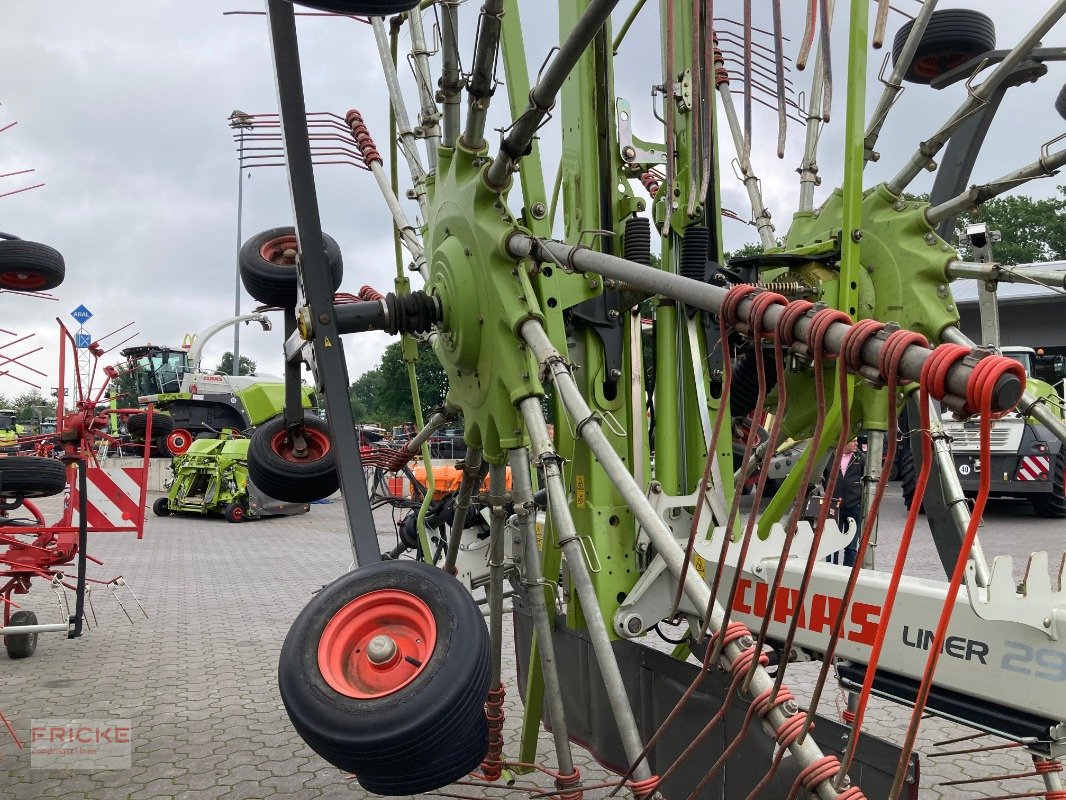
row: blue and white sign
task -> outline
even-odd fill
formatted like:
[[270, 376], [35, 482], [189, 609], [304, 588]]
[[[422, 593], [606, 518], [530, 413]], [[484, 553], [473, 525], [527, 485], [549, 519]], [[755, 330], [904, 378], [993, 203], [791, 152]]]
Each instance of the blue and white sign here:
[[93, 315], [84, 305], [80, 305], [70, 313], [73, 318], [81, 323], [88, 321]]
[[92, 338], [90, 334], [86, 332], [77, 332], [75, 335], [75, 339], [76, 347], [82, 349], [89, 348], [92, 342]]

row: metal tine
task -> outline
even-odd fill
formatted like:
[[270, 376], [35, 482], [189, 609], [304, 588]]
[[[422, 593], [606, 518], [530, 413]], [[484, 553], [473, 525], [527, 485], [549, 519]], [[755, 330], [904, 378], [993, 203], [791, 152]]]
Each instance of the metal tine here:
[[910, 184], [917, 175], [933, 163], [935, 156], [945, 145], [959, 125], [975, 111], [985, 104], [988, 98], [1066, 12], [1066, 0], [1057, 0], [1053, 5], [1027, 34], [993, 70], [983, 82], [971, 92], [959, 107], [937, 132], [923, 142], [900, 171], [887, 185], [888, 190], [899, 196]]
[[437, 151], [441, 139], [440, 124], [441, 113], [436, 103], [429, 60], [430, 52], [427, 48], [421, 10], [417, 7], [408, 13], [408, 23], [412, 42], [409, 62], [415, 78], [421, 103], [419, 122], [421, 133], [425, 138], [427, 163], [431, 172], [436, 170], [437, 162]]
[[890, 8], [889, 5], [889, 0], [877, 0], [878, 4], [878, 9], [876, 17], [872, 42], [873, 49], [879, 49], [883, 46], [885, 30], [887, 25], [887, 20]]
[[530, 101], [525, 111], [515, 120], [500, 147], [499, 152], [486, 173], [486, 184], [495, 188], [501, 188], [506, 184], [515, 165], [529, 147], [534, 136], [553, 106], [557, 95], [563, 83], [572, 71], [580, 57], [610, 16], [620, 0], [591, 0], [568, 37], [548, 63], [530, 93]]
[[832, 103], [832, 77], [831, 54], [831, 29], [833, 10], [830, 6], [830, 0], [819, 0], [820, 4], [821, 23], [820, 30], [820, 48], [822, 52], [823, 66], [822, 74], [823, 78], [822, 117], [823, 122], [829, 122]]
[[440, 88], [438, 96], [443, 105], [442, 145], [453, 149], [459, 133], [461, 94], [463, 84], [458, 45], [458, 7], [460, 0], [438, 0], [442, 10], [441, 26], [442, 48], [442, 68]]
[[[148, 614], [141, 603], [139, 599], [132, 589], [122, 576], [118, 576], [106, 585], [112, 587], [112, 591], [118, 601], [117, 589], [124, 588], [143, 614], [145, 618], [149, 618]], [[124, 605], [122, 610], [125, 612]], [[122, 606], [121, 600], [119, 603]]]
[[796, 61], [796, 68], [801, 70], [805, 69], [810, 50], [813, 44], [814, 32], [818, 10], [818, 0], [809, 0], [804, 31]]
[[488, 109], [496, 83], [495, 72], [501, 36], [502, 18], [504, 11], [504, 0], [486, 0], [481, 9], [476, 37], [474, 61], [467, 82], [468, 108], [465, 128], [461, 141], [464, 147], [474, 151], [480, 150], [485, 144], [484, 135]]
[[[741, 180], [747, 191], [752, 210], [752, 217], [759, 234], [762, 245], [766, 248], [776, 247], [773, 226], [763, 198], [758, 178], [749, 164], [745, 167], [741, 164]], [[736, 150], [739, 154], [743, 148], [743, 135], [729, 88], [728, 81], [716, 81], [719, 95]]]
[[[725, 47], [720, 47], [721, 52], [726, 56], [726, 61], [731, 63], [742, 64], [742, 53], [730, 49]], [[752, 70], [761, 76], [771, 80], [777, 79], [775, 73], [757, 63], [753, 60]], [[783, 81], [783, 90], [786, 95], [792, 95], [796, 94], [793, 81], [786, 76]], [[786, 66], [786, 73], [789, 71]]]
[[1041, 157], [1030, 164], [986, 184], [973, 186], [966, 191], [926, 211], [926, 217], [932, 225], [976, 207], [993, 198], [1020, 185], [1035, 179], [1054, 175], [1057, 169], [1066, 163], [1066, 148], [1052, 154], [1048, 152], [1049, 145], [1066, 137], [1066, 133], [1043, 146]]
[[779, 160], [784, 158], [785, 145], [787, 130], [787, 123], [785, 70], [783, 54], [783, 35], [780, 0], [772, 0], [772, 8], [774, 31], [774, 48], [777, 94], [778, 131], [777, 153]]
[[[822, 106], [822, 95], [824, 84], [823, 75], [826, 70], [827, 63], [823, 56], [823, 45], [819, 43], [815, 58], [815, 65], [811, 85], [811, 92], [808, 101], [804, 153], [798, 170], [800, 177], [800, 192], [798, 212], [811, 211], [814, 207], [814, 190], [819, 181], [818, 174], [817, 153], [823, 121], [817, 110]], [[834, 10], [835, 0], [830, 0], [829, 7], [830, 15]]]
[[415, 195], [424, 218], [427, 212], [428, 204], [425, 184], [426, 172], [418, 155], [415, 135], [409, 119], [392, 56], [389, 39], [382, 17], [373, 17], [372, 24], [396, 123], [399, 140], [412, 177]]
[[909, 35], [896, 61], [892, 72], [872, 113], [866, 130], [864, 142], [867, 160], [874, 160], [874, 148], [882, 127], [893, 104], [904, 88], [902, 79], [906, 69], [912, 60], [932, 14], [936, 7], [938, 0], [925, 0], [918, 14], [914, 19]]

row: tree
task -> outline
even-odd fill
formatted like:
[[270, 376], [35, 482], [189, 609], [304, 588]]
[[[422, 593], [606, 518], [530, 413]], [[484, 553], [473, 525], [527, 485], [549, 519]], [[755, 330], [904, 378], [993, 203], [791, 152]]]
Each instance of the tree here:
[[[227, 351], [223, 355], [216, 369], [217, 372], [227, 375], [233, 374], [233, 352]], [[239, 375], [249, 375], [255, 372], [257, 367], [256, 362], [242, 355], [239, 358]]]
[[[349, 397], [353, 415], [356, 421], [366, 422], [373, 421], [387, 426], [413, 420], [414, 415], [412, 395], [403, 354], [403, 342], [394, 342], [387, 347], [378, 366], [364, 374], [349, 387]], [[448, 384], [446, 374], [429, 345], [419, 342], [415, 372], [423, 414], [443, 403]]]
[[38, 390], [34, 389], [16, 397], [12, 402], [12, 406], [16, 411], [16, 418], [18, 422], [37, 422], [39, 419], [56, 415], [56, 403], [54, 399], [47, 399], [40, 394]]
[[965, 225], [980, 222], [986, 223], [990, 231], [999, 231], [1003, 239], [992, 246], [993, 260], [1008, 265], [1066, 259], [1066, 186], [1058, 186], [1060, 197], [1037, 199], [1021, 195], [999, 197], [988, 201], [960, 218], [956, 226], [959, 237], [959, 255], [965, 259], [971, 257], [971, 249], [965, 234]]

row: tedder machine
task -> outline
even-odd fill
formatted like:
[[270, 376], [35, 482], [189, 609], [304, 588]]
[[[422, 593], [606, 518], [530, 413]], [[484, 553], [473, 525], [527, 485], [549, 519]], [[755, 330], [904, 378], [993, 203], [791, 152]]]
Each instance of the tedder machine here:
[[[968, 189], [969, 171], [948, 160], [971, 160], [1006, 90], [1041, 78], [1064, 54], [1052, 43], [1066, 0], [1011, 5], [1027, 27], [1012, 48], [997, 50], [993, 22], [981, 12], [924, 1], [895, 33], [877, 105], [866, 106], [869, 49], [882, 47], [892, 17], [889, 1], [572, 0], [555, 4], [509, 0], [299, 0], [317, 10], [364, 18], [377, 45], [391, 102], [391, 178], [365, 119], [355, 110], [330, 124], [346, 130], [387, 201], [402, 249], [395, 293], [340, 296], [320, 225], [293, 4], [266, 0], [296, 238], [276, 256], [277, 274], [244, 279], [253, 297], [285, 307], [285, 411], [253, 434], [248, 468], [260, 487], [283, 500], [306, 501], [341, 489], [351, 531], [354, 568], [316, 593], [293, 624], [280, 654], [279, 689], [293, 725], [311, 748], [376, 794], [419, 794], [459, 780], [490, 784], [507, 772], [538, 769], [557, 784], [536, 796], [743, 797], [893, 798], [919, 795], [918, 727], [931, 715], [973, 728], [958, 752], [1024, 747], [1033, 768], [996, 779], [1031, 780], [1010, 797], [1064, 798], [1059, 758], [1066, 749], [1066, 604], [1057, 557], [1035, 552], [1021, 577], [1006, 556], [989, 562], [976, 537], [989, 491], [991, 426], [1017, 406], [1066, 441], [1062, 420], [1028, 390], [1023, 365], [963, 336], [950, 286], [953, 279], [988, 279], [993, 263], [961, 259], [944, 224], [989, 198], [1057, 170], [1066, 159], [1053, 127], [1033, 163]], [[379, 466], [401, 466], [437, 431], [461, 419], [467, 451], [443, 561], [382, 560], [349, 403], [342, 337], [370, 329], [402, 335], [413, 371], [415, 338], [429, 342], [449, 377], [446, 402], [399, 451], [374, 453]], [[849, 568], [824, 561], [848, 541], [814, 487], [825, 469], [830, 497], [844, 445], [860, 430], [870, 441], [857, 563]], [[918, 118], [913, 153], [892, 168], [877, 142], [905, 83], [941, 86], [965, 84], [961, 104], [936, 123]], [[753, 158], [758, 104], [769, 104], [780, 154], [790, 127], [800, 132], [799, 201], [791, 216], [772, 212]], [[874, 551], [878, 517], [905, 403], [919, 473], [899, 552]], [[723, 198], [731, 155], [761, 245], [757, 255], [723, 260]], [[512, 597], [523, 715], [519, 741], [504, 741], [504, 586]], [[981, 480], [971, 506], [955, 477], [944, 414], [976, 423]], [[916, 579], [903, 570], [910, 544], [927, 524], [945, 569], [944, 580]], [[785, 439], [808, 442], [803, 455], [764, 504], [771, 455]], [[871, 696], [903, 705], [909, 720], [898, 737], [867, 723]], [[930, 204], [907, 193], [939, 161], [949, 168], [955, 190]], [[557, 12], [560, 43], [527, 69], [527, 34]], [[457, 581], [456, 558], [489, 520], [482, 575]], [[304, 414], [299, 395], [301, 365], [307, 365], [329, 412], [328, 424]], [[582, 780], [572, 743], [582, 745], [618, 776], [605, 787]], [[819, 143], [840, 143], [842, 185], [820, 190]], [[396, 68], [399, 41], [411, 42], [412, 103]], [[544, 723], [555, 749], [550, 765], [537, 762], [537, 737]], [[645, 107], [617, 97], [622, 84], [652, 93]], [[544, 181], [541, 158], [562, 154], [553, 189]], [[818, 677], [795, 693], [799, 662], [813, 662]], [[850, 698], [841, 723], [826, 711], [838, 689]], [[665, 622], [683, 641], [672, 654], [658, 646]], [[487, 592], [487, 626], [468, 586]], [[801, 67], [812, 76], [807, 91], [790, 90]], [[660, 69], [648, 66], [651, 41], [662, 42]], [[396, 161], [406, 162], [413, 183], [400, 189]], [[652, 305], [655, 313], [647, 356], [642, 335]], [[750, 503], [735, 488], [755, 475]], [[472, 496], [487, 463], [489, 491]], [[490, 115], [506, 120], [491, 144]], [[286, 302], [265, 296], [284, 281]], [[998, 270], [997, 280], [1040, 278]], [[987, 747], [970, 739], [991, 735], [1004, 741]], [[1031, 106], [1026, 128], [1044, 124]]]

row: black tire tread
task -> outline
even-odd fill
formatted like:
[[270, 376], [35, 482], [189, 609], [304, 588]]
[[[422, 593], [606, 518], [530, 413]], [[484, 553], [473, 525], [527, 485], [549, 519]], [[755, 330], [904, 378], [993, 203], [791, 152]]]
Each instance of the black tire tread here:
[[[242, 282], [249, 295], [263, 304], [287, 308], [294, 307], [297, 301], [297, 269], [287, 267], [283, 269], [263, 259], [259, 249], [269, 240], [294, 234], [294, 229], [291, 225], [262, 231], [246, 241], [240, 250], [238, 263]], [[333, 238], [323, 233], [326, 261], [330, 268], [333, 291], [340, 287], [343, 276], [343, 260], [339, 246]]]
[[67, 470], [65, 465], [57, 459], [34, 456], [13, 456], [0, 459], [0, 497], [11, 498], [20, 497], [39, 498], [53, 496], [65, 491], [67, 479]]
[[[31, 290], [19, 289], [21, 291], [44, 291], [57, 287], [63, 282], [65, 275], [65, 262], [62, 255], [52, 247], [41, 243], [22, 240], [6, 240], [0, 240], [0, 275], [6, 272], [24, 272], [36, 275], [44, 279], [43, 284]], [[0, 277], [0, 288], [19, 288], [16, 286], [5, 286]]]
[[1032, 495], [1030, 499], [1035, 514], [1040, 517], [1061, 519], [1066, 517], [1066, 453], [1061, 448], [1052, 458], [1052, 492], [1044, 494]]
[[[913, 59], [904, 76], [904, 80], [915, 83], [929, 84], [931, 77], [916, 74], [913, 70], [913, 62], [932, 56], [965, 54], [974, 57], [995, 48], [996, 37], [994, 24], [988, 16], [972, 9], [938, 9], [931, 16]], [[892, 49], [892, 59], [895, 66], [914, 22], [908, 21], [901, 26], [894, 39]]]
[[[3, 636], [6, 652], [11, 659], [19, 659], [31, 657], [36, 649], [38, 638], [38, 633], [26, 633], [22, 634], [12, 634]], [[27, 625], [38, 625], [38, 620], [34, 612], [26, 610], [20, 610], [11, 614], [10, 621], [10, 626]]]
[[[282, 501], [306, 503], [326, 498], [335, 492], [339, 485], [333, 448], [321, 459], [299, 463], [288, 461], [277, 455], [271, 447], [271, 441], [285, 426], [283, 417], [278, 416], [257, 427], [250, 440], [247, 459], [250, 481], [267, 495]], [[305, 426], [314, 428], [329, 436], [329, 429], [326, 423], [312, 414], [305, 414]]]
[[1055, 103], [1055, 108], [1058, 114], [1064, 119], [1066, 119], [1066, 84], [1064, 84], [1057, 97]]
[[390, 16], [411, 10], [419, 4], [418, 0], [293, 0], [299, 5], [319, 10], [351, 15], [366, 16]]
[[[174, 427], [173, 419], [169, 415], [156, 412], [152, 412], [152, 440], [161, 440], [171, 433]], [[148, 413], [130, 414], [126, 422], [127, 430], [132, 437], [142, 439], [147, 431]]]

